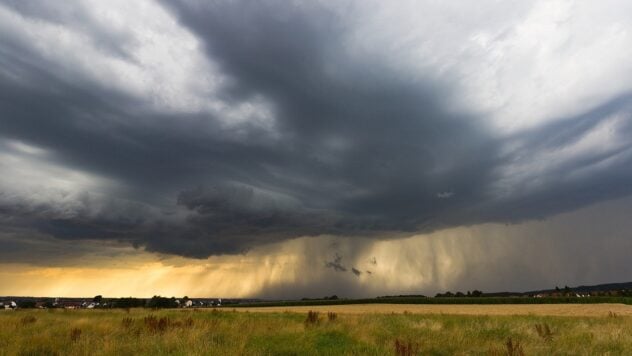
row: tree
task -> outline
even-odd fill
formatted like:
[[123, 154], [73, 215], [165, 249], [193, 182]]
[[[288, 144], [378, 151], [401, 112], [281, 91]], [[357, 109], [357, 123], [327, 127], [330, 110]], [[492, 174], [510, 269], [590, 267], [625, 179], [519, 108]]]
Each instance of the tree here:
[[437, 298], [446, 297], [453, 297], [455, 296], [452, 292], [448, 291], [442, 294], [443, 293], [438, 293], [434, 296]]
[[97, 303], [101, 303], [102, 299], [103, 299], [102, 295], [97, 295], [93, 298], [93, 302]]
[[128, 308], [141, 307], [145, 304], [144, 300], [136, 298], [129, 297], [127, 298], [120, 298], [116, 300], [112, 301], [111, 306], [117, 308]]
[[147, 302], [147, 307], [154, 308], [176, 308], [179, 306], [177, 305], [175, 297], [167, 298], [168, 297], [154, 296]]
[[36, 307], [36, 303], [35, 301], [27, 300], [23, 300], [25, 301], [20, 301], [17, 303], [17, 307], [26, 309], [27, 308], [34, 308]]

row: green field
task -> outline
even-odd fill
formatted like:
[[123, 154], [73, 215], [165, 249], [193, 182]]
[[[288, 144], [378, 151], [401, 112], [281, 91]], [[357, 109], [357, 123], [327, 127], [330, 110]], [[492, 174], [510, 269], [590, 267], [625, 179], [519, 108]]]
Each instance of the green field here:
[[316, 322], [308, 323], [306, 313], [268, 313], [238, 312], [230, 310], [160, 310], [134, 309], [128, 312], [124, 310], [51, 310], [0, 311], [0, 355], [9, 355], [280, 355], [537, 355], [632, 355], [632, 317], [613, 314], [596, 317], [570, 316], [490, 316], [399, 314], [337, 314], [331, 319], [322, 311]]

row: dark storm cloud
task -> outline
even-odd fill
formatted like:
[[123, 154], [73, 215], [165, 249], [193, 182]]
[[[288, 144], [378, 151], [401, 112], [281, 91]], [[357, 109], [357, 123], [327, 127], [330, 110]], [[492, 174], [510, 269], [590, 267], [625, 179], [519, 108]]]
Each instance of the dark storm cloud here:
[[[546, 169], [535, 175], [528, 174], [529, 182], [518, 181], [514, 187], [515, 191], [507, 201], [483, 208], [487, 213], [484, 218], [491, 221], [510, 221], [517, 222], [535, 218], [545, 218], [554, 214], [575, 209], [601, 201], [624, 197], [632, 193], [632, 141], [628, 138], [632, 137], [632, 96], [627, 94], [620, 96], [584, 113], [554, 122], [523, 133], [519, 137], [509, 138], [522, 142], [520, 150], [505, 157], [501, 165], [522, 165], [538, 172], [538, 164], [543, 165], [545, 159], [555, 159], [555, 155], [566, 150], [572, 152], [567, 159], [557, 164], [549, 164]], [[606, 135], [599, 144], [589, 150], [579, 147], [590, 135], [601, 130]], [[537, 179], [542, 182], [534, 188], [526, 189], [526, 185]], [[614, 118], [618, 119], [616, 125], [606, 126]], [[542, 157], [539, 163], [534, 157]]]
[[486, 129], [474, 117], [449, 113], [441, 97], [447, 89], [436, 83], [422, 83], [404, 78], [383, 66], [375, 58], [356, 62], [344, 45], [344, 23], [336, 14], [307, 5], [293, 7], [274, 2], [263, 5], [228, 3], [221, 2], [208, 6], [193, 7], [173, 5], [181, 16], [183, 23], [188, 25], [205, 41], [209, 55], [218, 60], [224, 70], [235, 78], [235, 95], [258, 93], [273, 99], [276, 106], [279, 129], [284, 136], [287, 160], [273, 168], [282, 176], [269, 184], [293, 190], [300, 200], [314, 208], [328, 209], [357, 218], [368, 217], [373, 230], [416, 230], [420, 224], [439, 217], [446, 208], [437, 202], [436, 194], [447, 189], [461, 192], [451, 203], [452, 209], [467, 201], [482, 198], [480, 189], [486, 182], [495, 158], [495, 143]]
[[[70, 213], [53, 200], [43, 205], [8, 194], [1, 196], [0, 217], [5, 225], [31, 229], [62, 239], [108, 239], [124, 241], [149, 250], [198, 257], [226, 253], [239, 253], [259, 244], [300, 236], [325, 234], [386, 237], [401, 233], [432, 231], [444, 227], [493, 221], [515, 221], [537, 218], [631, 192], [628, 145], [619, 146], [620, 150], [576, 159], [566, 166], [542, 173], [543, 187], [499, 198], [490, 193], [504, 165], [521, 164], [535, 154], [571, 145], [595, 128], [612, 113], [624, 112], [624, 130], [629, 130], [630, 99], [626, 96], [574, 118], [508, 139], [499, 139], [479, 116], [452, 111], [449, 98], [453, 90], [449, 84], [402, 74], [384, 63], [391, 53], [373, 59], [355, 55], [348, 42], [349, 13], [335, 12], [318, 5], [259, 2], [222, 1], [209, 3], [171, 2], [163, 4], [201, 41], [207, 54], [232, 81], [223, 87], [220, 96], [228, 106], [262, 97], [273, 105], [274, 119], [273, 132], [251, 123], [239, 123], [239, 136], [215, 114], [167, 112], [146, 106], [143, 100], [69, 72], [59, 73], [15, 32], [0, 37], [0, 138], [23, 141], [46, 150], [49, 163], [113, 180], [118, 184], [116, 192], [103, 192], [87, 202], [78, 197]], [[106, 45], [101, 48], [125, 59], [126, 43], [100, 24], [78, 24], [77, 14], [42, 11], [40, 7], [9, 2], [10, 7], [25, 17], [86, 28], [83, 32]], [[564, 173], [599, 162], [619, 154], [618, 166], [569, 182]], [[502, 149], [509, 141], [523, 142], [519, 148], [506, 155]], [[340, 260], [329, 265], [337, 271]]]

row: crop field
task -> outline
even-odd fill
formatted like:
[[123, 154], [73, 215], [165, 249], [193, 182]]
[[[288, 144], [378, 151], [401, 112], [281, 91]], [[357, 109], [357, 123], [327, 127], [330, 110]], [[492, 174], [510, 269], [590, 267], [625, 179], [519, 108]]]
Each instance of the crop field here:
[[618, 304], [595, 305], [471, 305], [343, 305], [310, 307], [272, 307], [261, 313], [261, 308], [187, 309], [153, 310], [149, 309], [71, 310], [60, 309], [0, 311], [0, 355], [283, 355], [614, 355], [632, 355], [632, 307]]
[[529, 315], [552, 316], [607, 316], [613, 313], [620, 316], [627, 316], [632, 317], [632, 306], [620, 304], [530, 304], [510, 305], [506, 304], [492, 305], [484, 305], [418, 304], [352, 304], [348, 305], [325, 305], [303, 306], [280, 306], [236, 308], [237, 311], [262, 312], [292, 312], [305, 313], [309, 311], [330, 312], [349, 314], [384, 313], [444, 314], [467, 315]]

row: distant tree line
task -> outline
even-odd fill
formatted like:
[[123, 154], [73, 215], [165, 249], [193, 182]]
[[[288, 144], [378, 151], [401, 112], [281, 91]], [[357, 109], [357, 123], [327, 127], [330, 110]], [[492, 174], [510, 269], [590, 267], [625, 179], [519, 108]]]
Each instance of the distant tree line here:
[[[144, 307], [157, 309], [162, 308], [176, 308], [182, 306], [175, 297], [163, 297], [158, 295], [154, 295], [153, 297], [147, 300], [143, 299], [128, 297], [130, 298], [120, 298], [111, 300], [110, 306], [114, 308], [127, 308]], [[188, 300], [188, 297], [184, 297], [183, 300], [184, 301]]]
[[478, 290], [468, 291], [465, 293], [458, 291], [454, 293], [450, 291], [443, 293], [438, 293], [434, 296], [437, 298], [449, 298], [472, 297], [523, 297], [535, 295], [554, 297], [574, 297], [579, 296], [583, 297], [590, 296], [617, 297], [632, 297], [632, 289], [604, 290], [592, 290], [588, 291], [580, 289], [575, 289], [565, 286], [561, 288], [557, 285], [554, 290], [544, 291], [539, 292], [521, 293], [506, 292], [488, 293], [486, 294]]
[[151, 308], [176, 308], [180, 305], [176, 302], [176, 298], [174, 297], [169, 298], [165, 297], [158, 296], [154, 296], [149, 300], [147, 301], [146, 306], [146, 307]]
[[305, 297], [300, 300], [306, 301], [311, 300], [337, 300], [340, 298], [336, 295], [331, 295], [333, 296], [327, 296], [320, 298], [309, 298]]
[[481, 297], [483, 296], [483, 292], [478, 290], [473, 290], [475, 291], [468, 291], [465, 293], [463, 293], [459, 291], [455, 293], [448, 291], [444, 293], [438, 293], [434, 296], [437, 298], [443, 298], [447, 297], [451, 298], [456, 297]]
[[111, 300], [109, 306], [115, 308], [129, 308], [144, 307], [146, 303], [146, 301], [142, 299], [135, 298], [129, 297], [125, 297], [127, 298], [120, 298]]

